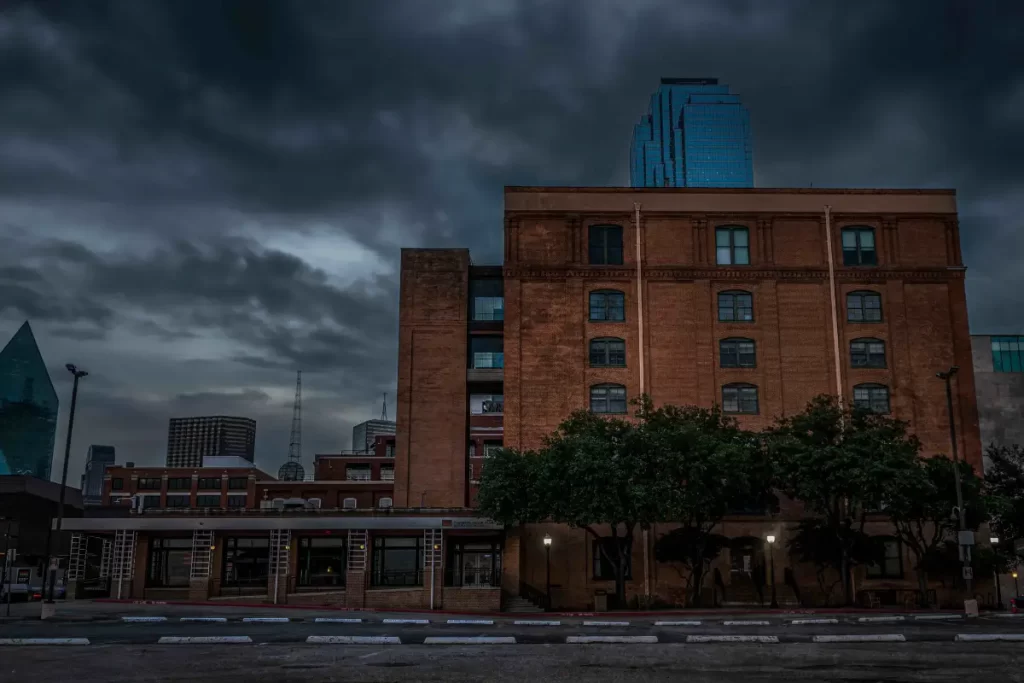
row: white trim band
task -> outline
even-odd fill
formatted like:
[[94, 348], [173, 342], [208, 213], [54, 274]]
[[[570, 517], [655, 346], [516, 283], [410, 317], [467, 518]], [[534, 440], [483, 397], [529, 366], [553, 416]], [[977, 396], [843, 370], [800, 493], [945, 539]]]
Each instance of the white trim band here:
[[654, 626], [700, 626], [703, 622], [695, 619], [690, 621], [659, 621], [655, 622]]
[[333, 636], [309, 636], [306, 640], [307, 643], [314, 644], [401, 644], [401, 638], [393, 636], [345, 636], [335, 635]]
[[344, 624], [362, 623], [364, 619], [358, 618], [335, 618], [319, 617], [315, 619], [315, 623], [346, 623]]
[[462, 619], [448, 619], [446, 623], [448, 624], [475, 625], [494, 625], [494, 620]]
[[387, 624], [418, 624], [422, 625], [431, 623], [428, 619], [383, 619], [382, 623]]
[[558, 621], [536, 620], [515, 620], [513, 625], [528, 626], [560, 626], [562, 622]]
[[1020, 641], [1024, 641], [1024, 634], [1020, 633], [1000, 633], [996, 634], [956, 634], [955, 641], [976, 642]]
[[513, 637], [494, 637], [479, 636], [475, 637], [426, 637], [423, 644], [449, 644], [453, 645], [460, 644], [464, 645], [479, 644], [515, 644], [517, 640]]
[[242, 623], [287, 623], [291, 621], [288, 617], [247, 617], [242, 619]]
[[767, 643], [779, 643], [779, 638], [776, 636], [752, 635], [691, 635], [686, 638], [686, 643], [725, 643], [744, 642]]
[[207, 636], [191, 637], [165, 636], [157, 640], [158, 644], [246, 644], [254, 642], [249, 636]]
[[906, 642], [904, 634], [863, 634], [861, 635], [821, 635], [813, 636], [812, 642], [821, 643], [855, 643], [878, 642]]
[[178, 621], [184, 622], [207, 623], [223, 623], [227, 622], [227, 617], [181, 617]]
[[585, 620], [583, 623], [584, 626], [595, 627], [607, 627], [630, 626], [630, 621], [595, 621]]
[[149, 623], [164, 622], [168, 621], [167, 617], [163, 616], [122, 616], [121, 618], [122, 622], [129, 623]]
[[612, 644], [635, 643], [639, 644], [648, 643], [657, 643], [659, 639], [655, 636], [570, 636], [566, 638], [566, 643], [571, 644]]
[[725, 626], [765, 626], [770, 625], [770, 622], [766, 620], [727, 620], [723, 622]]
[[89, 638], [0, 638], [0, 646], [37, 645], [90, 645]]
[[810, 618], [808, 619], [794, 619], [787, 623], [791, 625], [815, 625], [834, 624], [838, 624], [839, 620], [835, 618]]

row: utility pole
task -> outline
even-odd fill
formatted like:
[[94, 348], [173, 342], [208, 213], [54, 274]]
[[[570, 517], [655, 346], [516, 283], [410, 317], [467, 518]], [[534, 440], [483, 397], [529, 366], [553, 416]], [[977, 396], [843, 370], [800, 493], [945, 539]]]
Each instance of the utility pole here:
[[951, 386], [951, 381], [958, 371], [958, 366], [952, 366], [948, 371], [935, 373], [937, 377], [945, 382], [949, 426], [959, 522], [959, 533], [958, 544], [963, 565], [963, 573], [969, 600], [973, 593], [973, 571], [971, 565], [971, 552], [970, 548], [973, 543], [973, 535], [967, 530], [966, 519], [959, 466], [958, 451]]
[[44, 604], [42, 612], [42, 619], [52, 615], [57, 569], [53, 549], [54, 530], [59, 536], [62, 526], [66, 493], [67, 478], [79, 380], [87, 376], [88, 372], [78, 369], [74, 364], [67, 364], [66, 368], [74, 377], [72, 396], [69, 417], [60, 489], [56, 527], [51, 524], [47, 536], [47, 548], [48, 558], [47, 565], [49, 584], [49, 592], [44, 589], [44, 593], [48, 596]]

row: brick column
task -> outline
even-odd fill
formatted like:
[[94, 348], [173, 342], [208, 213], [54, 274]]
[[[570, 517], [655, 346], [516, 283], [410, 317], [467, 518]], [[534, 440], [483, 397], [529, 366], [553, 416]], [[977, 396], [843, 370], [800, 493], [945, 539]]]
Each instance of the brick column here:
[[365, 593], [367, 584], [368, 554], [369, 535], [367, 530], [353, 530], [348, 533], [347, 556], [346, 587], [345, 607], [358, 609], [365, 607]]
[[520, 551], [521, 537], [521, 528], [514, 528], [506, 532], [502, 555], [501, 578], [501, 588], [510, 595], [518, 595], [521, 572], [521, 555]]

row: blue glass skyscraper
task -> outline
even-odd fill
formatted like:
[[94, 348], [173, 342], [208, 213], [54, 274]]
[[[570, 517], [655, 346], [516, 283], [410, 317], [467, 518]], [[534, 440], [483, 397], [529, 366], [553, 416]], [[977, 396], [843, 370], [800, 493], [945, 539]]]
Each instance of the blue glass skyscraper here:
[[631, 146], [631, 187], [753, 187], [752, 149], [749, 114], [737, 94], [730, 94], [728, 85], [719, 85], [717, 79], [662, 78], [660, 88], [652, 95], [648, 113], [635, 125]]
[[30, 475], [43, 479], [50, 479], [58, 408], [58, 399], [29, 324], [26, 321], [0, 352], [0, 474]]

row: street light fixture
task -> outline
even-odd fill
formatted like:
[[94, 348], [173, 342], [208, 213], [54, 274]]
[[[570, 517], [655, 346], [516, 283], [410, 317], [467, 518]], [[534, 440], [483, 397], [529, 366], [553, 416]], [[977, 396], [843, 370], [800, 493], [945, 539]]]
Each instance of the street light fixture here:
[[936, 377], [944, 381], [945, 385], [947, 402], [947, 409], [956, 492], [960, 535], [960, 551], [963, 564], [963, 574], [969, 598], [972, 594], [972, 575], [970, 555], [970, 547], [963, 544], [963, 532], [967, 531], [966, 520], [959, 466], [958, 452], [951, 386], [951, 380], [959, 370], [959, 366], [951, 366], [948, 371], [936, 373]]
[[774, 546], [776, 539], [775, 535], [770, 534], [766, 536], [766, 540], [769, 545], [770, 551], [770, 565], [771, 587], [771, 600], [770, 607], [773, 609], [777, 609], [779, 605], [777, 600], [775, 571], [774, 558]]
[[1011, 575], [1014, 580], [1015, 584], [1015, 598], [1019, 593], [1018, 577], [1018, 573], [1015, 569], [1011, 574]]
[[55, 530], [53, 523], [49, 526], [47, 540], [49, 591], [43, 609], [43, 615], [46, 615], [48, 611], [52, 613], [52, 609], [57, 570], [54, 561], [53, 543], [54, 531], [59, 534], [62, 527], [70, 452], [79, 380], [87, 376], [88, 372], [79, 369], [73, 364], [66, 364], [66, 368], [74, 377], [73, 387], [66, 440], [58, 507], [58, 513]]
[[552, 542], [552, 538], [548, 533], [543, 538], [543, 544], [545, 548], [546, 560], [546, 594], [548, 607], [550, 610], [551, 604], [550, 559], [550, 553]]
[[[994, 578], [997, 594], [997, 606], [1002, 610], [1001, 588], [999, 578], [999, 573], [998, 569], [999, 565], [999, 558], [995, 556], [994, 571]], [[995, 546], [997, 546], [999, 542], [999, 538], [995, 536], [990, 536], [990, 543], [993, 547], [993, 551], [995, 551]]]

